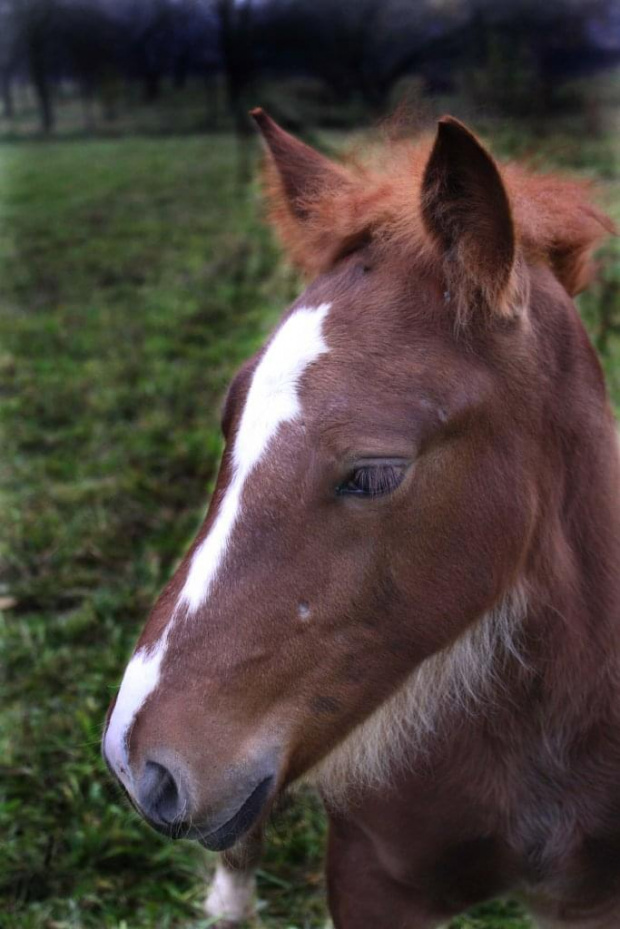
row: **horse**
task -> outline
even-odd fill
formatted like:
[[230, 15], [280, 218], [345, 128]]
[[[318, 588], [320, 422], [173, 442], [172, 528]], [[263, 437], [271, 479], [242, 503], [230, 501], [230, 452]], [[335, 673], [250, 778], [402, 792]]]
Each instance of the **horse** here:
[[239, 371], [228, 389], [221, 420], [225, 449], [206, 519], [148, 618], [107, 717], [102, 753], [136, 809], [156, 831], [222, 852], [207, 908], [232, 922], [248, 914], [263, 826], [281, 793], [298, 782], [317, 786], [330, 821], [326, 868], [329, 907], [336, 929], [430, 929], [480, 902], [506, 894], [519, 895], [541, 927], [611, 929], [620, 922], [620, 457], [602, 371], [571, 298], [592, 278], [594, 249], [613, 228], [583, 182], [495, 159], [472, 131], [453, 117], [442, 117], [433, 133], [411, 141], [388, 139], [368, 156], [332, 160], [289, 134], [260, 109], [252, 112], [265, 146], [265, 187], [272, 221], [290, 258], [310, 280], [262, 348]]

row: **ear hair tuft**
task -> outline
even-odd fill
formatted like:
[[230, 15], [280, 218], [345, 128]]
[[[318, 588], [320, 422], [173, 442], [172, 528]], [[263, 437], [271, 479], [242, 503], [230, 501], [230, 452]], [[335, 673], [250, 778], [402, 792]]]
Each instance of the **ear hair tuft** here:
[[386, 261], [394, 259], [441, 274], [451, 295], [449, 309], [461, 323], [478, 309], [501, 316], [516, 315], [527, 307], [529, 301], [526, 263], [546, 263], [571, 296], [587, 285], [593, 272], [592, 252], [604, 237], [615, 230], [611, 221], [591, 204], [589, 184], [554, 174], [538, 175], [517, 164], [498, 165], [474, 135], [452, 116], [440, 120], [435, 138], [384, 141], [364, 167], [358, 160], [339, 165], [286, 132], [260, 107], [250, 112], [263, 138], [266, 151], [264, 182], [273, 224], [293, 262], [311, 276], [324, 272], [359, 242], [373, 244], [376, 254]]

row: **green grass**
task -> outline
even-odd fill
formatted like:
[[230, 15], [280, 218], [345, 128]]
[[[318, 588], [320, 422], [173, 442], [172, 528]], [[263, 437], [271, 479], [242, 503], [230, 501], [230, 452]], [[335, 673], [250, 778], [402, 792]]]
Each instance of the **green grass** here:
[[[0, 920], [3, 929], [87, 929], [208, 926], [201, 910], [205, 876], [213, 860], [191, 844], [161, 841], [132, 813], [108, 777], [98, 754], [104, 712], [147, 610], [198, 525], [220, 453], [218, 414], [220, 399], [231, 373], [262, 339], [297, 287], [258, 219], [257, 190], [236, 188], [233, 144], [228, 138], [23, 144], [0, 148], [0, 342], [2, 539], [0, 725]], [[317, 929], [325, 924], [322, 876], [324, 821], [317, 801], [305, 794], [275, 824], [258, 884], [264, 906], [258, 923], [268, 929]], [[524, 929], [528, 924], [513, 904], [493, 904], [453, 924], [461, 929]], [[601, 147], [584, 168], [609, 180]], [[594, 296], [584, 310], [595, 320]]]

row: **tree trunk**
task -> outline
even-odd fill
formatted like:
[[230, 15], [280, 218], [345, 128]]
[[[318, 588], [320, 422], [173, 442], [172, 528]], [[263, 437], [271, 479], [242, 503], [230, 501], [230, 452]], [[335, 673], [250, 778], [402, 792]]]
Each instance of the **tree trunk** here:
[[5, 118], [9, 120], [13, 119], [15, 114], [14, 101], [13, 96], [11, 75], [7, 72], [3, 72], [1, 83], [3, 106], [3, 113]]
[[144, 91], [143, 98], [145, 103], [154, 103], [161, 97], [161, 73], [158, 71], [147, 71], [144, 77]]
[[95, 132], [94, 96], [94, 88], [87, 82], [82, 82], [80, 90], [84, 122], [84, 129], [87, 135], [91, 135]]
[[52, 96], [49, 80], [45, 66], [36, 49], [31, 54], [30, 68], [32, 81], [35, 91], [39, 107], [42, 131], [46, 134], [50, 134], [54, 127], [54, 116]]
[[233, 103], [234, 113], [235, 132], [237, 143], [238, 156], [237, 163], [237, 179], [239, 186], [243, 187], [249, 181], [251, 174], [250, 143], [251, 131], [246, 109], [243, 103], [243, 99], [240, 97]]
[[186, 88], [188, 79], [189, 63], [186, 54], [178, 57], [174, 64], [173, 77], [173, 85], [176, 90], [181, 91]]
[[220, 47], [225, 70], [226, 91], [228, 110], [231, 115], [237, 141], [238, 157], [238, 166], [237, 175], [239, 184], [243, 185], [248, 179], [250, 171], [248, 136], [250, 132], [250, 124], [247, 116], [244, 97], [252, 72], [251, 24], [252, 11], [251, 0], [239, 4], [233, 0], [219, 0], [217, 7], [220, 27]]

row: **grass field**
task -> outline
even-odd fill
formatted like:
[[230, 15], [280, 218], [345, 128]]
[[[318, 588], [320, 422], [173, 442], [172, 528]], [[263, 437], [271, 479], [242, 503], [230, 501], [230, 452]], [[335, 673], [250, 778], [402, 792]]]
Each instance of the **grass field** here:
[[[3, 526], [0, 551], [4, 578], [0, 591], [0, 926], [4, 929], [135, 929], [209, 926], [201, 910], [210, 858], [190, 844], [161, 841], [131, 812], [107, 776], [98, 753], [103, 714], [144, 616], [199, 522], [220, 453], [218, 402], [231, 373], [260, 341], [297, 288], [258, 219], [256, 188], [236, 188], [233, 143], [227, 137], [182, 139], [64, 142], [0, 147], [0, 363]], [[317, 929], [326, 925], [322, 879], [323, 818], [316, 800], [304, 795], [275, 824], [260, 879], [261, 925], [267, 929]], [[585, 144], [571, 136], [548, 139], [545, 157], [604, 179], [608, 201], [617, 215], [619, 199], [610, 139]], [[453, 924], [461, 929], [524, 929], [528, 925], [515, 904], [492, 904]], [[620, 399], [616, 345], [612, 338], [606, 362], [616, 399]], [[593, 327], [597, 302], [606, 291], [599, 289], [582, 306]], [[517, 148], [518, 132], [502, 135], [504, 148]], [[605, 271], [609, 281], [620, 273], [611, 255]]]

